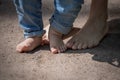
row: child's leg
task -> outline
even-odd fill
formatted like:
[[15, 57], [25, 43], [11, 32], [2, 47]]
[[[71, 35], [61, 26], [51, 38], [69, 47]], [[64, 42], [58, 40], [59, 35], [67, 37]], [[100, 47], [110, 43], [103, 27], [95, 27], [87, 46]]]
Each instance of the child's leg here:
[[82, 0], [64, 0], [66, 1], [60, 0], [55, 0], [55, 11], [51, 19], [50, 20], [50, 26], [51, 24], [49, 31], [49, 32], [50, 48], [53, 53], [62, 52], [66, 50], [66, 47], [63, 42], [62, 38], [63, 34], [67, 34], [71, 29], [73, 25], [73, 23], [78, 14], [78, 12], [79, 12], [81, 8], [81, 4], [83, 3]]
[[90, 48], [95, 46], [98, 45], [102, 38], [104, 37], [108, 30], [107, 23], [107, 4], [108, 0], [92, 0], [91, 8], [89, 18], [85, 25], [84, 25], [83, 29], [82, 29], [74, 36], [73, 37], [69, 42], [68, 40], [67, 47], [74, 49], [81, 49]]
[[15, 4], [18, 15], [19, 21], [21, 27], [24, 31], [24, 35], [26, 39], [26, 40], [17, 45], [16, 50], [19, 52], [30, 51], [34, 49], [35, 48], [40, 45], [42, 35], [45, 33], [43, 29], [42, 15], [41, 8], [41, 0], [28, 0], [30, 1], [26, 0], [14, 0], [14, 4]]

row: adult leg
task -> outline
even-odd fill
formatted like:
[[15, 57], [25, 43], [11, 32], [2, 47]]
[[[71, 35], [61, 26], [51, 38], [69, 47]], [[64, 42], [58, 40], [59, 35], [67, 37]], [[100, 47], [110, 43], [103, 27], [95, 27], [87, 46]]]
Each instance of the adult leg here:
[[41, 0], [28, 0], [30, 1], [26, 0], [14, 0], [14, 4], [15, 4], [18, 15], [19, 23], [21, 27], [24, 31], [24, 35], [26, 39], [24, 39], [26, 40], [17, 45], [16, 50], [19, 52], [30, 51], [34, 49], [35, 48], [40, 45], [42, 35], [46, 32], [43, 30], [42, 14], [41, 9]]
[[92, 0], [92, 2], [90, 12], [89, 18], [85, 25], [84, 26], [78, 33], [74, 35], [72, 39], [68, 41], [67, 46], [68, 47], [74, 49], [84, 49], [93, 47], [98, 45], [101, 40], [106, 34], [108, 30], [107, 23], [107, 6], [108, 0]]
[[53, 53], [62, 52], [64, 52], [66, 50], [66, 46], [64, 44], [62, 39], [63, 35], [68, 34], [68, 33], [71, 29], [73, 25], [73, 23], [78, 14], [79, 10], [80, 12], [81, 7], [81, 4], [84, 2], [81, 0], [64, 0], [66, 1], [60, 0], [55, 0], [55, 11], [51, 19], [50, 20], [50, 25], [51, 25], [49, 30], [49, 34], [48, 37], [49, 35], [50, 44], [50, 48]]

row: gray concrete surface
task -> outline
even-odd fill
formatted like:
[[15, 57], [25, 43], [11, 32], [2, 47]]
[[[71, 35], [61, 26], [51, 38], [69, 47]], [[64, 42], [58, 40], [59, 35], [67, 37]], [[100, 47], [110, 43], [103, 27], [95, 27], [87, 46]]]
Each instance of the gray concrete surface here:
[[[17, 53], [15, 50], [16, 45], [23, 40], [23, 36], [22, 31], [19, 27], [18, 24], [17, 16], [15, 10], [15, 9], [11, 1], [12, 0], [0, 0], [2, 1], [2, 5], [0, 5], [0, 80], [120, 80], [120, 1], [118, 0], [109, 0], [109, 12], [108, 25], [110, 28], [109, 32], [105, 38], [101, 41], [100, 45], [96, 47], [91, 49], [81, 50], [67, 50], [65, 53], [55, 54], [50, 53], [49, 48], [49, 46], [38, 47], [37, 49], [29, 53], [21, 54]], [[89, 10], [90, 4], [90, 0], [85, 0], [85, 3], [79, 15], [74, 24], [75, 27], [82, 27], [86, 21], [88, 17]], [[53, 10], [53, 0], [43, 0], [43, 16], [44, 24], [46, 27], [49, 23], [48, 20], [52, 14]]]

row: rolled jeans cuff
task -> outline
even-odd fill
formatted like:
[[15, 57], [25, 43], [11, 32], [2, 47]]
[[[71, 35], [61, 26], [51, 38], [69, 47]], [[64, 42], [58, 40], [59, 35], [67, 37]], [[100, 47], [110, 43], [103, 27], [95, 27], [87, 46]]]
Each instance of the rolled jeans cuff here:
[[38, 37], [42, 37], [45, 33], [47, 31], [43, 30], [42, 31], [38, 31], [27, 33], [28, 32], [24, 32], [24, 36], [25, 38]]
[[68, 34], [72, 27], [73, 26], [69, 27], [65, 27], [60, 24], [54, 20], [50, 20], [50, 27], [51, 27], [60, 33], [66, 35], [64, 34]]

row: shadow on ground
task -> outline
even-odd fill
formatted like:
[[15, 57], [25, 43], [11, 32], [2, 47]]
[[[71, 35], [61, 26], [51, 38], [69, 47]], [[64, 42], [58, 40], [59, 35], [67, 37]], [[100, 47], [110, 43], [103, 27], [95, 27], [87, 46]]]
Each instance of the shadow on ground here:
[[93, 55], [92, 59], [98, 61], [102, 62], [106, 62], [114, 66], [119, 67], [120, 67], [120, 18], [116, 19], [113, 19], [109, 21], [108, 20], [108, 25], [110, 29], [109, 28], [109, 32], [106, 36], [97, 47], [91, 49], [81, 50], [72, 51], [74, 50], [68, 50], [68, 53], [89, 53]]

